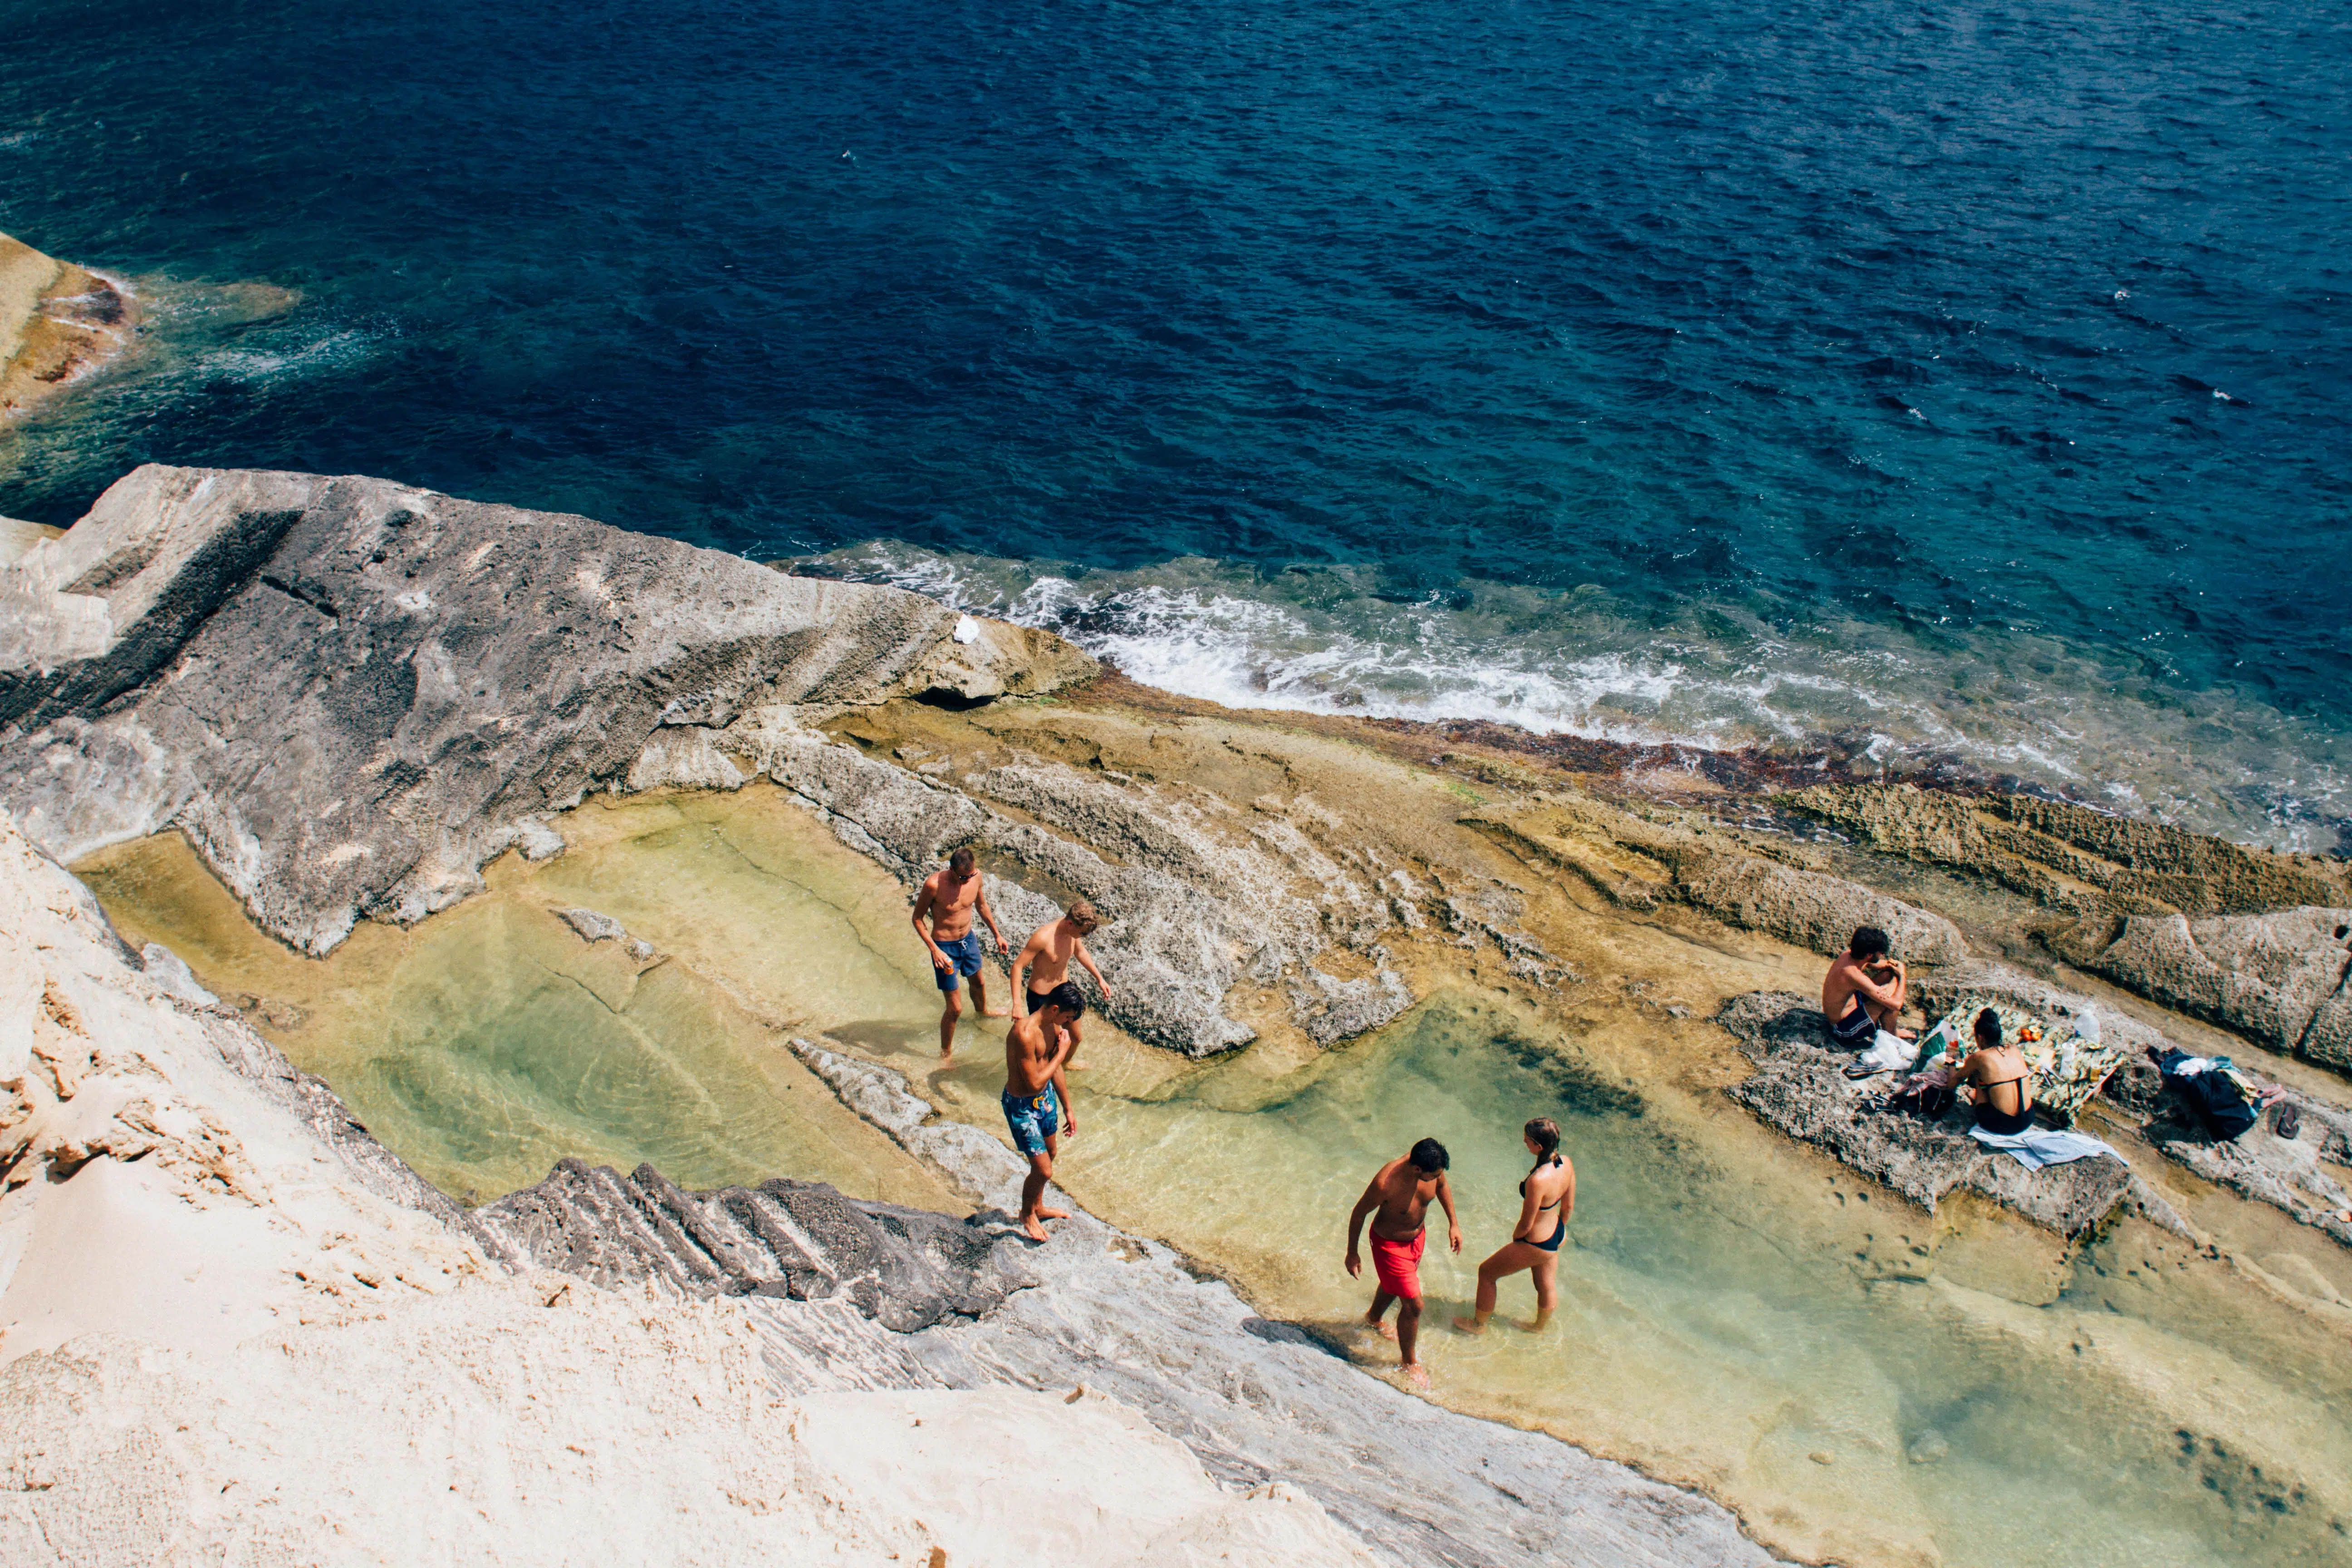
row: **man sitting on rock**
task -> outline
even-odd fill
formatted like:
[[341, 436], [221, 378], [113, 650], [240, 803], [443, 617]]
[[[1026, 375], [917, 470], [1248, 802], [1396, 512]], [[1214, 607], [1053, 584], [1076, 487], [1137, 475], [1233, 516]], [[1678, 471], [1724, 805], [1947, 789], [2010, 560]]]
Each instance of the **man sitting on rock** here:
[[954, 850], [944, 869], [932, 873], [923, 883], [912, 910], [911, 921], [929, 951], [945, 1002], [940, 1030], [942, 1061], [951, 1058], [957, 1025], [962, 1010], [960, 977], [968, 977], [982, 1017], [1010, 1016], [1010, 1008], [987, 1008], [984, 979], [985, 953], [973, 922], [975, 913], [986, 922], [1001, 952], [1006, 944], [986, 900], [973, 850], [968, 847]]
[[[1360, 1278], [1360, 1232], [1370, 1215], [1377, 1285], [1365, 1322], [1399, 1340], [1403, 1371], [1415, 1386], [1427, 1386], [1428, 1373], [1415, 1354], [1423, 1294], [1417, 1268], [1425, 1249], [1424, 1211], [1433, 1198], [1441, 1203], [1448, 1217], [1450, 1247], [1458, 1254], [1463, 1243], [1446, 1173], [1450, 1161], [1446, 1149], [1434, 1139], [1425, 1138], [1415, 1143], [1408, 1155], [1388, 1163], [1371, 1179], [1350, 1215], [1345, 1266], [1351, 1278]], [[1391, 1302], [1399, 1303], [1399, 1318], [1393, 1331], [1382, 1321]]]
[[1848, 951], [1833, 960], [1823, 984], [1822, 1009], [1832, 1037], [1840, 1047], [1850, 1049], [1866, 1048], [1881, 1028], [1906, 1041], [1916, 1037], [1915, 1032], [1896, 1028], [1897, 1017], [1907, 1001], [1907, 977], [1903, 961], [1891, 956], [1888, 933], [1866, 925], [1854, 931]]
[[1085, 999], [1075, 984], [1065, 980], [1008, 1029], [1006, 1046], [1007, 1079], [1000, 1100], [1015, 1146], [1029, 1161], [1030, 1170], [1024, 1185], [1021, 1226], [1037, 1243], [1050, 1239], [1041, 1221], [1066, 1217], [1068, 1212], [1042, 1206], [1043, 1193], [1051, 1178], [1061, 1134], [1076, 1134], [1075, 1115], [1068, 1111], [1064, 1070], [1074, 1045], [1071, 1027], [1085, 1011]]
[[[1080, 900], [1071, 904], [1064, 916], [1038, 927], [1013, 963], [1012, 980], [1016, 1015], [1035, 1011], [1046, 995], [1069, 979], [1069, 965], [1075, 961], [1094, 977], [1106, 1005], [1111, 1000], [1111, 989], [1086, 946], [1085, 938], [1097, 929], [1099, 920], [1090, 901]], [[1077, 1070], [1074, 1054], [1083, 1039], [1079, 1024], [1074, 1017], [1067, 1026], [1071, 1040], [1071, 1058], [1066, 1064], [1066, 1070]]]

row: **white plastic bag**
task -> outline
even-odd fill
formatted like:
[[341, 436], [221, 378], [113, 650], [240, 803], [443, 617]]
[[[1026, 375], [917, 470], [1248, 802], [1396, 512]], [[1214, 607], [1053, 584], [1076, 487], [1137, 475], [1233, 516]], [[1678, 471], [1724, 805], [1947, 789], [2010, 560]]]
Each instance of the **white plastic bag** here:
[[2084, 1049], [2097, 1051], [2101, 1045], [2101, 1024], [2095, 1004], [2086, 1004], [2074, 1020], [2074, 1034], [2060, 1042], [2056, 1055], [2056, 1064], [2061, 1077], [2071, 1079], [2075, 1070], [2079, 1052]]
[[1880, 1072], [1901, 1070], [1912, 1065], [1917, 1047], [1914, 1043], [1905, 1041], [1890, 1032], [1881, 1029], [1876, 1032], [1871, 1047], [1857, 1058], [1858, 1064]]

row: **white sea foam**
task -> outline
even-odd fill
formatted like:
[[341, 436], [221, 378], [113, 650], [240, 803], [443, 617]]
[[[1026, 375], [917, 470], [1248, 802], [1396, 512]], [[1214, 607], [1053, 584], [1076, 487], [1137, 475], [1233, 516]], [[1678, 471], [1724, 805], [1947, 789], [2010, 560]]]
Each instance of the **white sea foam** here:
[[1750, 746], [1892, 768], [1927, 756], [2057, 789], [2091, 803], [2285, 847], [2335, 849], [2351, 801], [2344, 741], [2235, 693], [2172, 691], [2102, 652], [2032, 633], [1969, 633], [1932, 644], [1897, 626], [1843, 618], [1793, 627], [1765, 623], [1734, 606], [1697, 606], [1663, 626], [1592, 588], [1566, 594], [1478, 584], [1450, 598], [1400, 605], [1370, 593], [1347, 569], [1268, 575], [1212, 561], [1181, 560], [1130, 573], [1056, 569], [875, 542], [822, 558], [822, 569], [908, 587], [965, 608], [1058, 631], [1142, 683], [1230, 706], [1410, 719], [1495, 721], [1542, 732], [1711, 751]]
[[365, 362], [378, 351], [374, 336], [354, 329], [335, 330], [306, 342], [290, 342], [281, 347], [222, 349], [203, 355], [194, 363], [193, 372], [198, 378], [238, 381], [251, 385], [349, 368]]

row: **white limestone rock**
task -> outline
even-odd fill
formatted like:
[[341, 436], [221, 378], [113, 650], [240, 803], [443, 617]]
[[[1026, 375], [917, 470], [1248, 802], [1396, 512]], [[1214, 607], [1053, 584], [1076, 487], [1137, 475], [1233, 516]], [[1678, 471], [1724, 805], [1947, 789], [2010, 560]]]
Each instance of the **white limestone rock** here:
[[943, 689], [976, 700], [1001, 691], [1040, 690], [1092, 670], [1092, 661], [1045, 635], [1006, 628], [958, 646], [953, 611], [900, 590], [790, 576], [732, 556], [575, 518], [467, 502], [373, 479], [147, 467], [114, 485], [74, 528], [0, 569], [0, 798], [58, 859], [177, 825], [266, 928], [308, 952], [331, 950], [363, 915], [410, 921], [478, 889], [480, 866], [509, 847], [544, 847], [543, 819], [596, 787], [730, 787], [739, 774], [703, 733], [760, 703], [825, 709]]

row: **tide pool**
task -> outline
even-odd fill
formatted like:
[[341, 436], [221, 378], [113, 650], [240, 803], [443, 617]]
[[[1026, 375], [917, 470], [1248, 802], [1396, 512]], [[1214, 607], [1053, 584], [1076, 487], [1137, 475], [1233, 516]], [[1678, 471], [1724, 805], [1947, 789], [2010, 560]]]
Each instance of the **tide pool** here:
[[[1458, 1258], [1432, 1247], [1424, 1351], [1444, 1403], [1553, 1433], [1725, 1500], [1777, 1550], [1860, 1563], [2035, 1568], [2141, 1562], [2199, 1565], [2340, 1562], [2352, 1510], [2352, 1447], [2336, 1414], [2352, 1391], [2343, 1313], [2288, 1306], [2231, 1262], [2134, 1220], [2075, 1252], [2000, 1211], [1956, 1201], [1933, 1218], [1758, 1125], [1650, 1041], [1645, 1014], [1588, 999], [1570, 1010], [1460, 986], [1439, 990], [1388, 1027], [1327, 1054], [1270, 1046], [1191, 1064], [1091, 1020], [1062, 1181], [1090, 1209], [1230, 1277], [1269, 1315], [1300, 1322], [1383, 1376], [1395, 1351], [1351, 1326], [1370, 1292], [1340, 1268], [1345, 1215], [1372, 1169], [1425, 1134], [1448, 1143], [1466, 1244]], [[900, 1070], [941, 1111], [1000, 1136], [1001, 1026], [965, 1033], [953, 1067], [936, 1063], [937, 996], [897, 885], [767, 785], [733, 795], [592, 803], [561, 822], [572, 848], [553, 862], [494, 866], [490, 892], [404, 933], [366, 926], [330, 960], [301, 960], [256, 932], [175, 839], [126, 847], [80, 868], [129, 937], [166, 941], [304, 1066], [324, 1074], [381, 1139], [448, 1190], [487, 1197], [537, 1179], [560, 1153], [625, 1165], [647, 1158], [690, 1188], [786, 1174], [951, 1211], [956, 1200], [796, 1068], [780, 1038], [817, 1033]], [[1509, 1326], [1532, 1305], [1524, 1276], [1505, 1285], [1503, 1318], [1479, 1341], [1445, 1329], [1515, 1216], [1520, 1121], [1555, 1115], [1580, 1177], [1557, 1322], [1539, 1337]], [[2328, 1242], [2218, 1199], [2200, 1222], [2299, 1261], [2318, 1297], [2352, 1299], [2352, 1268]], [[614, 916], [667, 958], [652, 968], [576, 935], [550, 911], [579, 903]]]

